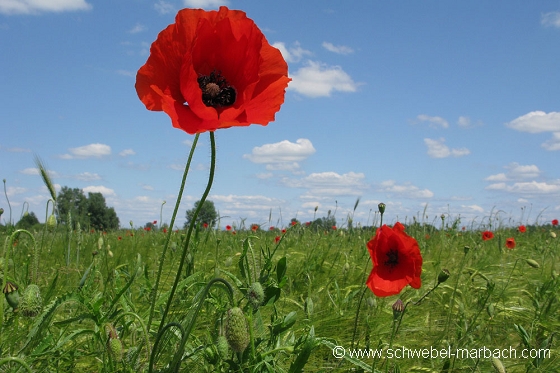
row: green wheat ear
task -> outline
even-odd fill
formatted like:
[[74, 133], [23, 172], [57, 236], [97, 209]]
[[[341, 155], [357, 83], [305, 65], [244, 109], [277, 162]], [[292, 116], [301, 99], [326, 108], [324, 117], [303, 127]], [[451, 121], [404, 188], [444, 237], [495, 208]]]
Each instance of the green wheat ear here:
[[56, 191], [54, 185], [42, 160], [36, 155], [35, 154], [34, 160], [37, 167], [39, 171], [40, 175], [49, 191], [52, 199], [56, 202]]

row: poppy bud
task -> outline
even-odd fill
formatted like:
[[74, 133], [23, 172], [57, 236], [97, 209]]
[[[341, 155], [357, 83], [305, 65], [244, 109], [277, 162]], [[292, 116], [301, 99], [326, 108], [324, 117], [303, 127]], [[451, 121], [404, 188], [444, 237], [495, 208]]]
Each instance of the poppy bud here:
[[25, 211], [23, 215], [23, 217], [25, 217], [29, 216], [29, 215], [28, 211]]
[[247, 298], [249, 302], [255, 309], [257, 308], [263, 303], [264, 299], [264, 291], [262, 285], [258, 282], [254, 282], [249, 288], [247, 292]]
[[246, 318], [242, 310], [238, 307], [235, 307], [228, 310], [226, 314], [225, 329], [225, 335], [228, 343], [232, 350], [236, 352], [243, 352], [246, 348], [249, 342], [248, 325]]
[[217, 338], [216, 342], [216, 346], [219, 356], [223, 359], [227, 359], [227, 358], [229, 354], [229, 349], [228, 342], [225, 336], [221, 335]]
[[47, 221], [46, 226], [47, 224], [47, 228], [49, 231], [53, 231], [56, 227], [57, 223], [56, 218], [53, 213], [48, 217]]
[[379, 203], [378, 206], [378, 211], [381, 213], [379, 214], [384, 214], [386, 206], [384, 203]]
[[526, 263], [530, 266], [534, 268], [540, 268], [540, 266], [538, 262], [532, 259], [526, 259]]
[[369, 298], [368, 296], [367, 302], [368, 306], [372, 308], [376, 306], [376, 301], [374, 297], [370, 296]]
[[4, 209], [2, 208], [0, 208], [0, 216], [4, 213]]
[[497, 373], [506, 373], [506, 370], [503, 364], [498, 358], [494, 357], [492, 357], [491, 360], [493, 366]]
[[552, 231], [551, 230], [550, 235], [552, 238], [556, 238], [556, 233]]
[[118, 337], [116, 338], [112, 338], [110, 337], [108, 341], [108, 352], [116, 362], [121, 362], [123, 358], [123, 346], [121, 341]]
[[42, 308], [42, 299], [39, 287], [34, 284], [29, 284], [22, 294], [22, 300], [21, 298], [20, 308], [23, 315], [29, 317], [33, 317], [37, 316], [40, 312]]
[[18, 291], [18, 286], [15, 284], [9, 281], [7, 281], [3, 289], [3, 292], [8, 303], [13, 309], [14, 313], [18, 310], [18, 306], [20, 301], [20, 297]]
[[98, 250], [102, 250], [104, 242], [103, 238], [100, 236], [98, 240]]
[[403, 303], [402, 300], [398, 299], [392, 306], [394, 319], [397, 319], [404, 310], [404, 308], [405, 308]]
[[470, 247], [468, 246], [464, 246], [464, 253], [465, 255], [468, 254], [468, 253], [470, 249]]
[[314, 306], [313, 302], [311, 297], [307, 297], [305, 301], [305, 309], [308, 319], [313, 314]]
[[439, 274], [438, 277], [438, 284], [447, 281], [447, 280], [450, 276], [450, 274], [449, 270], [445, 269], [442, 269]]

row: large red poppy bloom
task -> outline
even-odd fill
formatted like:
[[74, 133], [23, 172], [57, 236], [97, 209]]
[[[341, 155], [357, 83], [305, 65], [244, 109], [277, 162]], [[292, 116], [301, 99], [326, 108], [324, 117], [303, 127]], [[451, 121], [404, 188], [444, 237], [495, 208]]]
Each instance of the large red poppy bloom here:
[[494, 238], [494, 236], [493, 232], [489, 231], [486, 231], [482, 232], [482, 238], [485, 242], [486, 241], [490, 240]]
[[373, 263], [373, 268], [367, 280], [366, 284], [376, 296], [383, 297], [398, 294], [407, 284], [417, 289], [421, 287], [422, 258], [417, 241], [404, 232], [404, 226], [398, 222], [391, 228], [385, 225], [377, 229], [376, 236], [367, 243], [368, 250]]
[[557, 226], [559, 223], [558, 219], [553, 219], [552, 221], [552, 225], [555, 226]]
[[231, 10], [223, 6], [217, 11], [205, 11], [201, 9], [184, 9], [178, 12], [175, 22], [161, 32], [151, 47], [149, 59], [137, 72], [136, 89], [139, 97], [149, 110], [166, 112], [171, 118], [173, 126], [192, 134], [235, 126], [247, 126], [251, 124], [267, 125], [274, 117], [284, 100], [285, 90], [289, 82], [287, 65], [279, 50], [271, 46], [254, 22], [243, 11]]

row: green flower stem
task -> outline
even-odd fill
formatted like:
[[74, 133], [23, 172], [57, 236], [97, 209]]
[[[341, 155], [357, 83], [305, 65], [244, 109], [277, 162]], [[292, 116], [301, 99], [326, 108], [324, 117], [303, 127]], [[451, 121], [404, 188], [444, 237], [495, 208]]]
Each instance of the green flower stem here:
[[[149, 332], [152, 323], [157, 296], [157, 293], [162, 272], [166, 253], [168, 248], [172, 233], [176, 216], [179, 208], [186, 181], [186, 180], [194, 152], [200, 135], [197, 133], [194, 138], [185, 168], [177, 199], [170, 223], [170, 226], [161, 256], [155, 284], [151, 291], [150, 298], [150, 311], [147, 325], [147, 329]], [[161, 324], [159, 329], [161, 330]], [[136, 238], [135, 243], [136, 245]]]
[[0, 359], [0, 366], [4, 365], [8, 363], [13, 362], [18, 364], [26, 370], [27, 372], [32, 373], [32, 371], [28, 364], [22, 359], [17, 357], [8, 357]]
[[[165, 320], [170, 309], [177, 286], [181, 277], [182, 271], [188, 251], [190, 241], [193, 230], [196, 224], [196, 220], [200, 211], [202, 208], [211, 188], [214, 178], [216, 158], [216, 152], [215, 137], [213, 132], [210, 132], [211, 152], [211, 160], [208, 184], [199, 202], [188, 228], [182, 254], [177, 271], [174, 283], [171, 289], [164, 312], [161, 319], [159, 330], [161, 330], [165, 324]], [[152, 303], [152, 309], [155, 303], [155, 298]]]
[[9, 218], [8, 226], [11, 226], [12, 224], [12, 210], [11, 205], [8, 198], [6, 186], [6, 179], [3, 179], [4, 189], [6, 201], [7, 201], [10, 213]]

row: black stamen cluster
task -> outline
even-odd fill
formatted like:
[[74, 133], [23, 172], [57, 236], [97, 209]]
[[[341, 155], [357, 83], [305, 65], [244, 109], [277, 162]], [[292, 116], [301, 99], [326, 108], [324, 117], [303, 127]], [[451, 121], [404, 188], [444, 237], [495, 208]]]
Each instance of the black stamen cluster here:
[[[226, 107], [234, 104], [236, 97], [236, 93], [235, 88], [229, 85], [224, 77], [219, 72], [213, 71], [207, 76], [202, 75], [198, 77], [197, 81], [202, 91], [202, 100], [206, 106], [213, 107]], [[207, 89], [208, 84], [214, 84], [219, 87], [219, 91], [216, 94], [215, 90]]]

